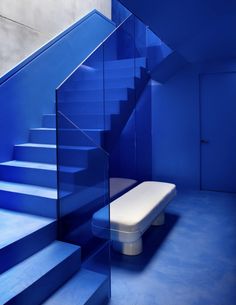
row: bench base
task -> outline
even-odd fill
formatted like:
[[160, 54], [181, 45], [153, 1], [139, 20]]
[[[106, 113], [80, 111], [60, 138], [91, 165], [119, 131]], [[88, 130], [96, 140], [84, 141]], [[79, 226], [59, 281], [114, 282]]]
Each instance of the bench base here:
[[160, 214], [159, 215], [152, 224], [152, 226], [160, 226], [164, 224], [165, 222], [165, 213], [163, 212]]
[[121, 253], [125, 255], [136, 256], [134, 255], [139, 255], [142, 251], [143, 250], [142, 243], [142, 238], [141, 238], [134, 242], [130, 242], [124, 243], [116, 241], [113, 241], [112, 244], [114, 250]]

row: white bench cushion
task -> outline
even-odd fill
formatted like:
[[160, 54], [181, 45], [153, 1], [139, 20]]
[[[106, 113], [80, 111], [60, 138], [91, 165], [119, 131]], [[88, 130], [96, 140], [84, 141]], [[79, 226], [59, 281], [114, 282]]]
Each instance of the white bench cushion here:
[[[140, 184], [122, 196], [115, 200], [110, 205], [110, 229], [111, 239], [122, 242], [132, 242], [140, 238], [145, 231], [149, 228], [152, 223], [164, 209], [170, 201], [176, 194], [176, 188], [174, 184], [152, 181], [148, 181]], [[108, 224], [107, 213], [107, 209], [102, 209], [94, 214], [92, 225], [94, 234], [101, 237], [107, 237], [107, 230]]]

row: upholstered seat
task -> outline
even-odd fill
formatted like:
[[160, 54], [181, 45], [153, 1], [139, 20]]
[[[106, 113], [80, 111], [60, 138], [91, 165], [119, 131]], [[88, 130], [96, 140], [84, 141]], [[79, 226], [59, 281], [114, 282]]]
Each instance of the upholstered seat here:
[[133, 243], [137, 241], [140, 243], [140, 240], [143, 234], [150, 226], [150, 225], [156, 221], [168, 204], [174, 197], [176, 194], [176, 188], [174, 184], [152, 181], [147, 181], [140, 184], [126, 193], [122, 196], [115, 200], [110, 205], [110, 229], [109, 226], [107, 216], [107, 211], [106, 207], [94, 214], [93, 219], [92, 226], [94, 234], [102, 238], [108, 238], [110, 234], [110, 240], [121, 243]]

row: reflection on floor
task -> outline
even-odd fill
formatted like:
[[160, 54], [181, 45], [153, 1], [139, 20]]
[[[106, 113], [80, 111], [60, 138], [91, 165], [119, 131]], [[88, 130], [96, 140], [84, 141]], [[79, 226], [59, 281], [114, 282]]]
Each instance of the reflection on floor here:
[[229, 194], [213, 192], [182, 192], [176, 198], [168, 207], [166, 217], [166, 224], [161, 228], [152, 227], [144, 234], [144, 251], [141, 255], [134, 257], [123, 256], [112, 252], [112, 299], [109, 305], [236, 305], [236, 293], [236, 194]]

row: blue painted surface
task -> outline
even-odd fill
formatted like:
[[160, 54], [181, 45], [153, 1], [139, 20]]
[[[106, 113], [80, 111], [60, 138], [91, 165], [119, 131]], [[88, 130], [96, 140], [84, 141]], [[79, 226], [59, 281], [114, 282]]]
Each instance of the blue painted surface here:
[[[202, 73], [219, 73], [232, 72], [236, 70], [236, 65], [235, 61], [226, 61], [197, 65], [188, 65], [171, 78], [164, 84], [153, 83], [152, 96], [152, 134], [153, 148], [152, 152], [153, 166], [153, 179], [156, 180], [171, 182], [177, 184], [178, 188], [200, 189], [200, 131], [199, 86], [199, 75]], [[215, 90], [215, 84], [209, 87], [209, 94], [214, 95]], [[217, 130], [215, 130], [215, 136], [217, 136]]]
[[58, 288], [78, 270], [80, 266], [80, 248], [74, 245], [67, 244], [57, 241], [56, 241], [24, 261], [0, 275], [0, 304], [23, 304], [27, 305], [36, 304], [41, 304], [43, 300], [49, 296], [54, 291]]
[[[164, 82], [170, 77], [177, 71], [187, 63], [185, 59], [180, 55], [176, 52], [175, 52], [160, 39], [157, 35], [153, 33], [149, 27], [144, 27], [142, 21], [137, 18], [135, 20], [135, 52], [141, 56], [145, 56], [147, 59], [147, 68], [151, 73], [153, 79], [160, 82]], [[121, 19], [123, 15], [127, 14], [127, 10], [119, 1], [115, 0], [113, 2], [114, 17], [113, 17], [115, 21]], [[137, 10], [133, 9], [141, 5], [133, 2], [130, 8], [135, 14]], [[149, 26], [149, 19], [145, 20], [145, 24]]]
[[236, 146], [236, 70], [235, 72], [227, 73], [205, 74], [200, 75], [200, 93], [201, 115], [201, 138], [204, 142], [201, 145], [201, 188], [205, 190], [212, 190], [228, 192], [236, 192], [236, 157], [235, 159]]
[[[113, 23], [96, 11], [94, 11], [63, 34], [44, 47], [34, 55], [16, 68], [9, 74], [1, 79], [0, 88], [1, 104], [0, 125], [1, 123], [0, 134], [1, 146], [0, 157], [0, 161], [7, 161], [12, 159], [13, 145], [26, 142], [29, 128], [39, 126], [42, 114], [47, 113], [52, 113], [55, 111], [53, 102], [55, 101], [55, 89], [76, 67], [83, 60], [95, 49], [115, 27]], [[7, 130], [7, 137], [5, 132]]]
[[180, 192], [167, 208], [166, 215], [166, 224], [162, 227], [151, 227], [144, 235], [144, 250], [142, 254], [136, 257], [123, 256], [114, 252], [112, 254], [112, 299], [109, 305], [125, 305], [129, 304], [144, 305], [181, 305], [185, 304], [192, 305], [230, 305], [235, 304], [236, 294], [235, 290], [236, 280], [236, 259], [235, 255], [236, 243], [235, 237], [236, 225], [236, 195], [224, 193], [210, 192], [186, 192]]
[[158, 0], [137, 1], [129, 0], [120, 0], [128, 9], [142, 20], [145, 24], [149, 25], [151, 30], [169, 46], [180, 54], [189, 62], [201, 62], [209, 60], [216, 60], [234, 58], [236, 51], [236, 38], [233, 29], [236, 28], [236, 5], [235, 1], [230, 1], [226, 2], [222, 0], [215, 1], [214, 4], [210, 1], [201, 1], [195, 0], [178, 2]]
[[153, 84], [152, 105], [152, 131], [153, 149], [152, 153], [153, 163], [153, 179], [161, 181], [172, 182], [176, 184], [178, 188], [200, 189], [200, 170], [199, 165], [200, 155], [199, 140], [200, 136], [199, 123], [199, 105], [197, 97], [198, 92], [197, 79], [197, 75], [191, 67], [182, 71], [163, 85]]
[[12, 182], [0, 181], [0, 199], [1, 197], [0, 206], [1, 208], [6, 209], [37, 215], [45, 217], [56, 218], [57, 216], [57, 190], [54, 188], [50, 188], [32, 185], [23, 184]]
[[164, 83], [174, 75], [180, 71], [187, 63], [185, 59], [175, 51], [169, 54], [160, 62], [153, 68], [151, 75], [152, 79], [160, 83]]
[[60, 289], [54, 294], [45, 302], [41, 305], [60, 305], [63, 299], [63, 305], [95, 305], [102, 305], [106, 304], [107, 300], [107, 289], [109, 286], [109, 282], [107, 277], [101, 274], [91, 271], [84, 269], [82, 269], [74, 276]]
[[54, 241], [56, 237], [56, 229], [57, 229], [55, 220], [51, 219], [28, 215], [7, 210], [0, 209], [0, 229], [1, 233], [0, 240], [0, 273], [5, 271], [48, 245], [50, 243]]

